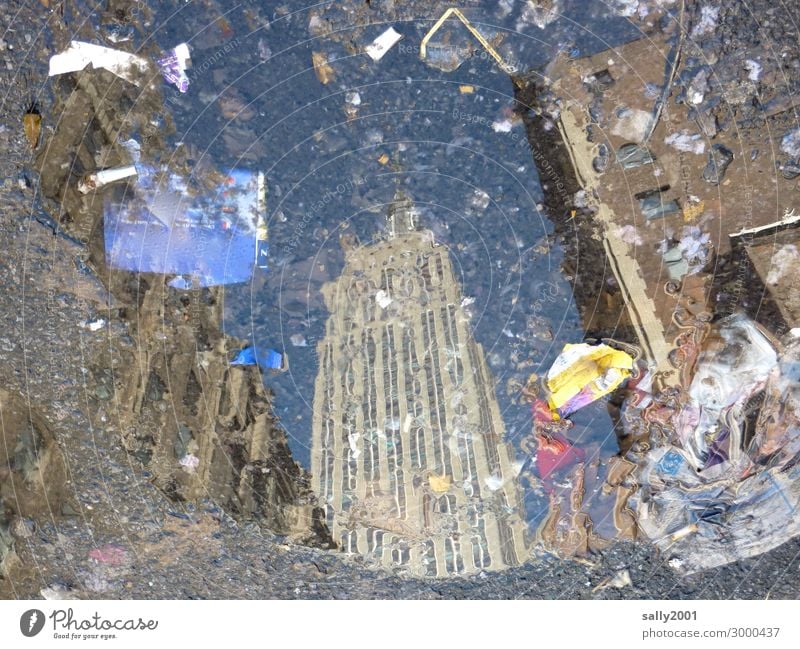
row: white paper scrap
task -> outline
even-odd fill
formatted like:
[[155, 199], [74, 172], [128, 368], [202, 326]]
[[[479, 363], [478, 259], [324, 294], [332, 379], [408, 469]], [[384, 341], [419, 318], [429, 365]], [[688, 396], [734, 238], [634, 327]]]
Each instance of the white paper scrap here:
[[366, 53], [375, 61], [379, 60], [404, 36], [391, 27], [378, 37], [369, 45], [365, 49]]
[[133, 54], [89, 43], [78, 41], [71, 41], [70, 46], [64, 51], [51, 57], [49, 63], [49, 77], [82, 70], [90, 64], [95, 68], [105, 68], [120, 78], [135, 84], [140, 80], [139, 76], [148, 69], [149, 64], [147, 59]]

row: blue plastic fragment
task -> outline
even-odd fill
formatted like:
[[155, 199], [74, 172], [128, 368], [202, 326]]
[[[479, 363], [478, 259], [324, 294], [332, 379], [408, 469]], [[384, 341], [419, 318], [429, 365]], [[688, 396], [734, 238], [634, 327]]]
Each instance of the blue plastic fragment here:
[[254, 347], [247, 347], [239, 351], [235, 358], [231, 361], [231, 365], [247, 366], [260, 364], [269, 369], [280, 369], [282, 366], [283, 355], [271, 349], [267, 350], [265, 360], [261, 363], [258, 361]]

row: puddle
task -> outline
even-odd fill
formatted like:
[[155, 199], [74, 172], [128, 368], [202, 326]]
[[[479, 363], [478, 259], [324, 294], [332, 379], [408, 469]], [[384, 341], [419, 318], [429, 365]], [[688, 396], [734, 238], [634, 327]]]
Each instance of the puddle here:
[[[438, 15], [411, 1], [387, 10], [386, 23], [370, 24], [369, 8], [338, 3], [311, 13], [279, 9], [269, 17], [254, 6], [225, 14], [212, 3], [186, 18], [186, 26], [156, 34], [162, 52], [186, 40], [193, 53], [187, 88], [146, 86], [137, 100], [110, 71], [84, 71], [70, 88], [71, 109], [93, 114], [89, 135], [62, 125], [52, 139], [75, 159], [42, 161], [45, 194], [59, 199], [72, 219], [62, 225], [71, 236], [82, 236], [119, 304], [113, 314], [131, 334], [94, 367], [97, 399], [119, 406], [123, 443], [161, 490], [179, 504], [208, 496], [237, 517], [254, 517], [290, 539], [337, 549], [407, 575], [441, 577], [512, 568], [545, 551], [560, 558], [587, 557], [616, 540], [638, 538], [640, 526], [661, 548], [676, 533], [674, 520], [637, 522], [637, 513], [656, 510], [678, 489], [650, 465], [666, 428], [701, 430], [676, 413], [676, 402], [692, 413], [692, 379], [710, 330], [711, 242], [702, 192], [737, 173], [736, 158], [703, 156], [690, 186], [669, 175], [695, 151], [650, 124], [660, 100], [652, 88], [628, 90], [639, 101], [614, 111], [615, 93], [635, 85], [605, 50], [637, 36], [630, 22], [603, 14], [599, 6], [563, 17], [501, 3], [469, 3], [463, 23], [448, 21], [430, 41], [431, 60], [420, 60], [419, 44]], [[711, 454], [726, 468], [755, 467], [764, 454], [760, 435], [735, 435], [746, 399], [730, 395], [729, 411], [703, 412], [703, 432], [682, 445], [697, 451], [694, 479], [714, 490], [718, 473], [698, 475]], [[544, 389], [550, 369], [567, 344], [602, 342], [629, 365], [615, 378], [590, 365], [583, 384], [565, 398], [583, 406], [558, 416]], [[107, 167], [129, 164], [130, 147], [123, 138], [139, 138], [137, 180], [84, 198], [73, 186], [101, 157]], [[788, 268], [773, 269], [763, 240], [745, 242], [752, 263], [777, 283]], [[793, 369], [778, 378], [757, 375], [749, 397], [791, 379]], [[684, 523], [713, 546], [709, 517], [702, 513]], [[655, 88], [672, 42], [664, 36], [658, 65], [646, 65]], [[135, 101], [139, 109], [121, 126], [113, 107]], [[796, 313], [796, 296], [775, 292], [786, 318]], [[795, 263], [794, 237], [781, 236], [784, 265]], [[793, 483], [772, 489], [758, 482], [766, 498], [795, 494]], [[359, 48], [374, 41], [391, 44], [367, 57]], [[463, 32], [467, 22], [486, 38], [478, 45]], [[524, 72], [546, 65], [557, 81]], [[637, 481], [646, 467], [651, 483], [637, 493]], [[690, 570], [708, 567], [696, 556], [683, 564]], [[520, 71], [513, 81], [496, 58]], [[391, 22], [403, 38], [382, 37]], [[743, 536], [749, 548], [772, 546]], [[719, 250], [733, 260], [735, 245]], [[737, 454], [724, 443], [736, 436]]]

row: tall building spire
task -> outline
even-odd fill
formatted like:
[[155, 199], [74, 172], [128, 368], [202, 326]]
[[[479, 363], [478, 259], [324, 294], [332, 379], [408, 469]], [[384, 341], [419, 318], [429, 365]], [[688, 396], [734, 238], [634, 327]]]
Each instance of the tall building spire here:
[[493, 381], [480, 346], [472, 336], [446, 246], [432, 246], [429, 236], [417, 230], [418, 216], [411, 200], [399, 190], [387, 215], [388, 238], [350, 251], [340, 278], [323, 289], [330, 316], [318, 347], [319, 369], [315, 386], [312, 447], [312, 486], [319, 498], [335, 541], [344, 552], [362, 554], [370, 563], [403, 568], [418, 576], [469, 574], [517, 565], [527, 557], [525, 516], [513, 461], [513, 450], [506, 441]]
[[388, 238], [393, 239], [406, 233], [417, 231], [419, 222], [419, 214], [415, 207], [413, 202], [402, 190], [398, 189], [395, 194], [393, 201], [388, 210], [387, 217]]

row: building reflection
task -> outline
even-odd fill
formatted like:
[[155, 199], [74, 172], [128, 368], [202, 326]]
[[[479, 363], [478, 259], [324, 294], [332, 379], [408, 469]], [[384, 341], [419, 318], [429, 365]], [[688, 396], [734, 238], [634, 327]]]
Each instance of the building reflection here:
[[312, 485], [321, 500], [332, 535], [343, 551], [365, 555], [375, 563], [404, 567], [418, 576], [442, 576], [502, 569], [519, 564], [526, 556], [525, 525], [511, 449], [503, 440], [504, 427], [481, 346], [473, 339], [446, 248], [435, 243], [431, 232], [417, 229], [417, 214], [411, 201], [398, 194], [387, 216], [388, 235], [376, 244], [350, 249], [342, 276], [322, 289], [331, 315], [318, 348], [320, 366], [315, 385], [312, 451]]

